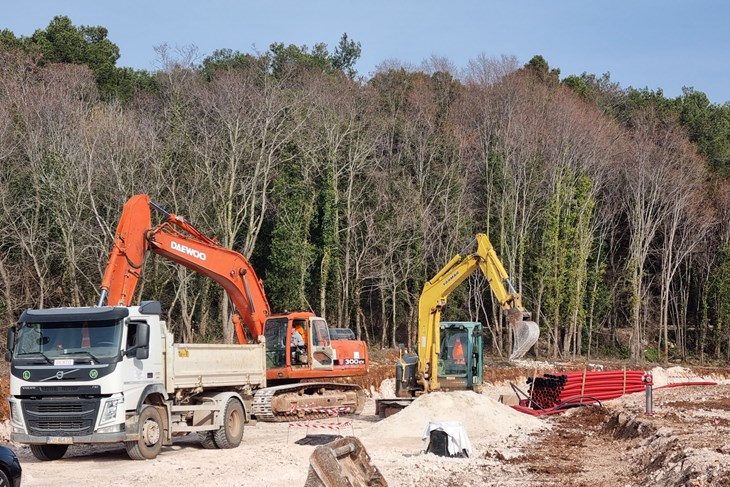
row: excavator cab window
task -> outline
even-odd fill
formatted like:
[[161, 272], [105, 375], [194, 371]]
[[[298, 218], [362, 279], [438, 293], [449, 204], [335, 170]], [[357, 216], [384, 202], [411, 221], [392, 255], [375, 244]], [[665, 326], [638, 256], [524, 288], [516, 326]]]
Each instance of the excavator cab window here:
[[330, 346], [330, 338], [329, 329], [326, 322], [321, 319], [312, 319], [312, 336], [311, 338], [313, 346]]
[[266, 354], [267, 368], [279, 368], [286, 367], [286, 354], [288, 318], [271, 318], [266, 321], [264, 329], [264, 333], [266, 345]]
[[455, 375], [462, 376], [466, 374], [469, 354], [469, 338], [466, 330], [454, 329], [441, 329], [441, 347], [440, 360], [443, 370], [439, 370], [439, 375]]

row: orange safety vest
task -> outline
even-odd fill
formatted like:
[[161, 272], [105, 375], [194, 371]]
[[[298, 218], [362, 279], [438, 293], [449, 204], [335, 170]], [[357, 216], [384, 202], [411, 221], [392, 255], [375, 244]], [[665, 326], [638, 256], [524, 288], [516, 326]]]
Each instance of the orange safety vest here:
[[463, 364], [465, 363], [464, 356], [463, 346], [462, 345], [461, 340], [457, 340], [457, 341], [453, 349], [452, 356], [452, 357], [456, 363]]

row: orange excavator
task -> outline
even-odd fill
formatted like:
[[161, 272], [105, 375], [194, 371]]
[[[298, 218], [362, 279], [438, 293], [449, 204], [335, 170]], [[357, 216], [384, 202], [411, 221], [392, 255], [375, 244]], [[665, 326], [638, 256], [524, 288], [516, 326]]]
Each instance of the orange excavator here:
[[[116, 231], [114, 245], [102, 281], [99, 305], [127, 306], [131, 304], [147, 252], [153, 253], [208, 277], [223, 287], [235, 307], [232, 319], [237, 340], [241, 344], [264, 339], [266, 346], [267, 372], [267, 387], [254, 391], [253, 412], [257, 419], [265, 421], [285, 421], [297, 418], [312, 418], [323, 417], [335, 411], [340, 414], [360, 413], [364, 405], [365, 393], [358, 385], [327, 382], [311, 382], [315, 380], [366, 375], [368, 368], [368, 354], [365, 342], [354, 340], [331, 340], [326, 320], [309, 312], [272, 313], [261, 281], [247, 259], [239, 253], [221, 246], [216, 240], [207, 237], [181, 217], [167, 212], [142, 194], [131, 197], [125, 205]], [[163, 214], [164, 222], [152, 227], [151, 207]], [[292, 341], [292, 333], [296, 328], [300, 337]]]

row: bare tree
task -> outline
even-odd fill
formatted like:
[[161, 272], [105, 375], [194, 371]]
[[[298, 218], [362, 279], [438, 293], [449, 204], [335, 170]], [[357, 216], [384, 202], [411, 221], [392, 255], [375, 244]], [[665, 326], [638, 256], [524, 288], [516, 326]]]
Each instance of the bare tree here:
[[647, 259], [655, 244], [655, 239], [668, 212], [663, 193], [673, 182], [671, 145], [661, 143], [664, 133], [660, 130], [659, 121], [653, 112], [644, 112], [637, 116], [632, 136], [631, 154], [620, 169], [623, 175], [623, 203], [628, 222], [629, 238], [627, 268], [629, 281], [631, 320], [633, 330], [630, 342], [631, 359], [636, 360], [642, 358], [642, 347], [645, 341], [646, 309], [644, 305], [644, 298], [647, 294], [646, 267]]
[[[669, 359], [669, 315], [673, 281], [677, 273], [693, 251], [703, 244], [709, 231], [714, 225], [714, 218], [705, 202], [705, 193], [702, 186], [706, 176], [703, 162], [697, 159], [692, 150], [683, 143], [683, 139], [676, 129], [668, 128], [661, 139], [669, 146], [662, 164], [670, 168], [672, 174], [667, 180], [662, 192], [666, 214], [661, 224], [661, 242], [660, 246], [661, 258], [661, 269], [659, 278], [660, 296], [660, 319], [659, 323], [661, 332], [658, 348], [664, 343], [663, 353], [665, 361]], [[705, 341], [701, 340], [701, 351]]]
[[[283, 156], [283, 147], [301, 127], [306, 115], [295, 117], [291, 115], [303, 113], [304, 100], [296, 96], [279, 81], [253, 69], [246, 71], [233, 71], [221, 73], [211, 83], [191, 93], [196, 115], [193, 121], [198, 139], [193, 147], [198, 168], [204, 175], [209, 227], [216, 229], [222, 245], [229, 248], [236, 248], [248, 258], [254, 250], [268, 206], [267, 197], [276, 167]], [[233, 340], [233, 330], [230, 321], [228, 301], [224, 299], [220, 308], [225, 324], [224, 337], [227, 342]]]

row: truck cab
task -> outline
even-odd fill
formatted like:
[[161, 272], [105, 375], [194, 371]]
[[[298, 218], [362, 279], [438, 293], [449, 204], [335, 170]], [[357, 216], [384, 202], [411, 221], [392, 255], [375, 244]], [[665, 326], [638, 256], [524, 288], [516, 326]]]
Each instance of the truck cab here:
[[[148, 385], [161, 380], [163, 373], [159, 311], [159, 303], [155, 302], [138, 307], [99, 307], [26, 310], [21, 316], [17, 327], [9, 329], [7, 359], [10, 363], [11, 439], [15, 441], [35, 445], [65, 445], [77, 442], [117, 442], [125, 439], [125, 409], [135, 408]], [[49, 451], [66, 448], [44, 448]], [[41, 456], [54, 456], [47, 452]]]
[[264, 345], [174, 343], [174, 339], [161, 315], [160, 302], [149, 301], [137, 306], [117, 306], [62, 308], [24, 311], [16, 327], [9, 329], [7, 359], [10, 363], [11, 440], [30, 445], [32, 454], [41, 460], [54, 460], [62, 457], [70, 444], [123, 443], [130, 457], [135, 460], [154, 459], [164, 445], [170, 445], [174, 435], [197, 433], [204, 448], [233, 448], [240, 444], [244, 424], [250, 417], [250, 405], [254, 391], [266, 386]]

